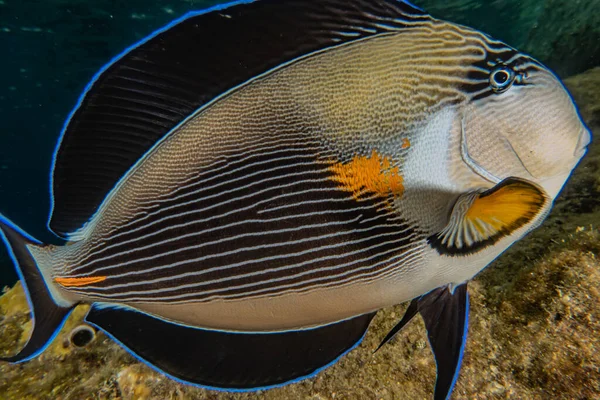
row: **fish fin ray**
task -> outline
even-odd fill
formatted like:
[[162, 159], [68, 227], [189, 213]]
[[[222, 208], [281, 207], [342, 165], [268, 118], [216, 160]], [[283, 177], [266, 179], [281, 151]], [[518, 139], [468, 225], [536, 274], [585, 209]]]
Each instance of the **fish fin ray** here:
[[145, 363], [177, 380], [209, 388], [234, 391], [257, 390], [285, 384], [312, 376], [338, 359], [360, 343], [374, 314], [368, 314], [330, 325], [307, 330], [276, 333], [237, 333], [207, 330], [177, 324], [128, 308], [105, 307], [94, 305], [86, 317], [86, 321], [100, 328]]
[[466, 283], [456, 287], [453, 291], [447, 286], [436, 289], [420, 298], [419, 303], [419, 312], [425, 324], [430, 345], [435, 358], [437, 369], [437, 375], [434, 396], [434, 400], [445, 400], [449, 399], [458, 377], [466, 343], [468, 326], [469, 298]]
[[403, 317], [390, 331], [382, 341], [375, 351], [376, 352], [383, 346], [396, 336], [396, 334], [406, 326], [413, 318], [418, 312], [418, 298], [412, 300]]
[[511, 234], [538, 217], [548, 209], [547, 205], [551, 201], [544, 191], [530, 182], [517, 178], [510, 177], [504, 180], [492, 188], [483, 192], [476, 192], [465, 194], [458, 199], [452, 211], [449, 222], [441, 232], [428, 238], [428, 242], [442, 254], [456, 255], [472, 253], [495, 243], [502, 238]]
[[33, 325], [31, 336], [24, 347], [16, 355], [0, 357], [0, 361], [4, 361], [16, 363], [29, 360], [40, 354], [54, 339], [72, 310], [73, 306], [62, 307], [56, 304], [55, 300], [44, 278], [36, 261], [29, 251], [26, 245], [40, 245], [37, 241], [29, 236], [8, 220], [0, 215], [0, 236], [6, 245], [22, 283], [31, 310]]
[[127, 49], [104, 67], [92, 78], [64, 126], [54, 157], [51, 182], [52, 204], [48, 227], [62, 238], [77, 238], [111, 191], [135, 164], [160, 141], [201, 108], [225, 92], [257, 76], [300, 57], [323, 49], [391, 30], [402, 29], [409, 22], [429, 17], [407, 1], [389, 0], [330, 0], [315, 2], [304, 0], [279, 1], [264, 0], [255, 2], [243, 1], [222, 5], [198, 12], [189, 13]]

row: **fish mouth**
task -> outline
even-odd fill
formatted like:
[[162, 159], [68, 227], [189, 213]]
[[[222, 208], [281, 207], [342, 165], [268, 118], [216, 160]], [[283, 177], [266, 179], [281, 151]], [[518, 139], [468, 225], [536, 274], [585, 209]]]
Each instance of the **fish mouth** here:
[[580, 133], [576, 147], [575, 146], [574, 156], [578, 159], [582, 157], [586, 154], [588, 145], [591, 143], [591, 134], [590, 130], [586, 128], [582, 128], [581, 133]]

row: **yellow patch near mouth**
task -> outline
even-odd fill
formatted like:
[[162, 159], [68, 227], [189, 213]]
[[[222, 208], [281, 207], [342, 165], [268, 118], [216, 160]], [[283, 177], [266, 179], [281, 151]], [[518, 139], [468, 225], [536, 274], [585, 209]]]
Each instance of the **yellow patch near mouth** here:
[[347, 164], [337, 163], [328, 168], [335, 174], [333, 179], [340, 184], [341, 189], [351, 192], [355, 199], [366, 193], [372, 193], [380, 197], [396, 196], [400, 196], [404, 193], [403, 178], [400, 174], [397, 166], [393, 167], [388, 157], [383, 157], [374, 150], [369, 157], [363, 156], [356, 156]]
[[104, 276], [93, 276], [91, 277], [67, 278], [54, 278], [55, 282], [64, 287], [80, 287], [104, 281], [108, 277]]

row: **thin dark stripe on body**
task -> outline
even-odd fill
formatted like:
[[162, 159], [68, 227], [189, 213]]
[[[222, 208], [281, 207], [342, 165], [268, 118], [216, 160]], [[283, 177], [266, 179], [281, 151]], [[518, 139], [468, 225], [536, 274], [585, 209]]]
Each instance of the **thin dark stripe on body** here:
[[250, 293], [265, 295], [280, 292], [281, 288], [305, 290], [316, 285], [332, 286], [347, 283], [350, 279], [373, 279], [395, 262], [399, 251], [406, 251], [413, 247], [416, 240], [415, 232], [387, 208], [386, 199], [367, 194], [358, 202], [347, 192], [340, 189], [328, 169], [332, 153], [308, 140], [298, 140], [292, 144], [259, 147], [254, 153], [228, 154], [226, 162], [219, 163], [217, 168], [201, 170], [197, 179], [190, 179], [177, 189], [174, 196], [158, 200], [155, 207], [113, 231], [109, 237], [95, 244], [79, 265], [73, 267], [73, 276], [107, 275], [107, 281], [73, 290], [91, 296], [122, 301], [133, 300], [161, 301], [176, 299], [189, 301], [219, 298], [235, 298]]
[[[291, 113], [289, 122], [268, 115], [272, 125], [260, 125], [271, 132], [251, 132], [238, 143], [221, 137], [214, 140], [215, 154], [208, 154], [210, 160], [194, 174], [188, 174], [172, 189], [137, 205], [134, 216], [111, 229], [110, 234], [92, 241], [82, 250], [78, 262], [69, 267], [68, 276], [81, 277], [98, 275], [107, 276], [105, 281], [74, 290], [88, 295], [124, 301], [133, 299], [158, 301], [170, 299], [202, 300], [243, 296], [252, 293], [270, 294], [282, 289], [307, 290], [315, 286], [336, 286], [350, 276], [356, 280], [381, 278], [392, 264], [397, 267], [423, 237], [389, 208], [385, 199], [365, 196], [358, 201], [336, 184], [328, 167], [333, 162], [347, 162], [358, 153], [335, 151], [319, 139], [320, 135]], [[525, 63], [514, 50], [472, 31], [437, 21], [426, 21], [415, 32], [414, 42], [404, 49], [420, 66], [419, 93], [412, 98], [426, 104], [446, 105], [464, 101], [465, 96], [489, 96], [489, 72], [494, 62]], [[442, 33], [439, 39], [453, 44], [448, 49], [442, 48], [419, 30]], [[428, 118], [422, 111], [410, 114], [415, 124]], [[459, 38], [470, 39], [457, 47]], [[407, 82], [403, 90], [412, 92]]]

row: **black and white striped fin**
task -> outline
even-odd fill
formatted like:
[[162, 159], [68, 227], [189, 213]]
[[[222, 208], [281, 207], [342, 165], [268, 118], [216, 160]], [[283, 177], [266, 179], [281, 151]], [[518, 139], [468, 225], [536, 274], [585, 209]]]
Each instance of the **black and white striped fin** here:
[[227, 91], [259, 75], [307, 54], [384, 32], [402, 29], [430, 17], [407, 2], [396, 0], [327, 0], [319, 1], [297, 0], [264, 0], [260, 1], [239, 1], [188, 14], [127, 49], [99, 71], [90, 82], [67, 120], [55, 153], [51, 187], [53, 204], [49, 224], [51, 230], [65, 238], [82, 227], [90, 219], [109, 192], [134, 164], [153, 146], [202, 107]]
[[326, 326], [306, 330], [277, 333], [239, 333], [205, 330], [176, 324], [125, 308], [100, 307], [94, 304], [86, 317], [86, 321], [100, 328], [145, 363], [177, 380], [210, 388], [237, 391], [260, 390], [289, 383], [312, 376], [332, 364], [360, 343], [374, 314], [367, 314]]

